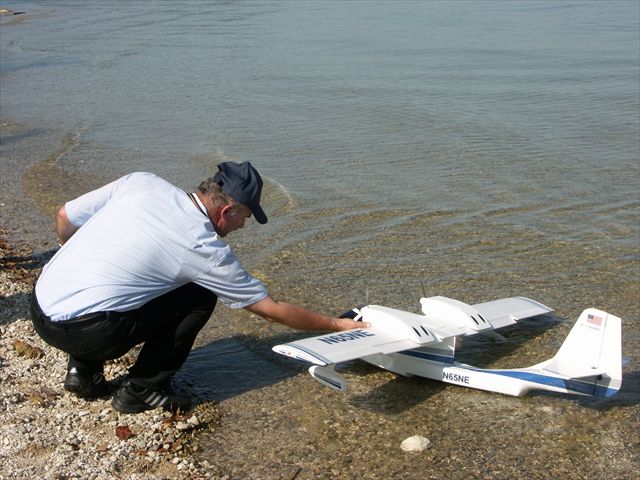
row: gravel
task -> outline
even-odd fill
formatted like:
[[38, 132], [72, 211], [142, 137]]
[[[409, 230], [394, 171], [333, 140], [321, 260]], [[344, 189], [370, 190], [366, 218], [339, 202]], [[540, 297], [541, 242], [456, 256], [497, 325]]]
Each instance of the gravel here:
[[[71, 479], [101, 479], [124, 478], [137, 479], [180, 478], [225, 478], [222, 473], [216, 473], [206, 461], [196, 459], [197, 439], [202, 431], [214, 432], [219, 413], [212, 403], [199, 404], [192, 412], [174, 415], [159, 409], [133, 415], [124, 415], [112, 409], [109, 398], [86, 401], [63, 390], [62, 385], [66, 370], [66, 354], [47, 345], [34, 331], [29, 318], [29, 295], [44, 259], [36, 259], [26, 250], [16, 252], [0, 240], [0, 479], [66, 478]], [[124, 375], [133, 358], [131, 354], [106, 365], [105, 372], [106, 378], [116, 380]]]

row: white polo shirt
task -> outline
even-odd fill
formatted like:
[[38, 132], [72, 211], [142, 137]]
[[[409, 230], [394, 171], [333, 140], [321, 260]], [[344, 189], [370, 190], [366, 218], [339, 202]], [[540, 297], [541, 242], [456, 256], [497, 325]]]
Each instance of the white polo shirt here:
[[126, 311], [138, 308], [154, 298], [188, 283], [196, 283], [214, 292], [223, 303], [232, 308], [240, 308], [258, 302], [268, 295], [266, 287], [243, 268], [228, 245], [217, 235], [211, 222], [193, 203], [187, 194], [154, 174], [139, 172], [133, 173], [67, 203], [65, 208], [72, 225], [81, 227], [45, 266], [35, 288], [38, 301], [43, 311], [54, 321], [60, 321], [99, 311]]

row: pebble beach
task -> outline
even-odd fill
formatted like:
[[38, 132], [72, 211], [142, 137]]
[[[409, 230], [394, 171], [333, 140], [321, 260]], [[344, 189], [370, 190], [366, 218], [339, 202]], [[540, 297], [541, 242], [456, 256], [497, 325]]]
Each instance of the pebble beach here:
[[[172, 414], [158, 410], [135, 415], [123, 415], [111, 408], [110, 397], [88, 401], [79, 398], [61, 389], [66, 369], [66, 355], [43, 342], [34, 331], [29, 318], [29, 296], [43, 260], [24, 248], [15, 252], [5, 241], [0, 246], [0, 406], [0, 479], [108, 479], [117, 478], [140, 479], [175, 478], [226, 478], [212, 473], [210, 466], [201, 463], [193, 456], [198, 449], [196, 440], [200, 432], [215, 430], [219, 412], [211, 405], [200, 405], [190, 412]], [[106, 377], [116, 382], [124, 374], [132, 356], [127, 356], [106, 365]]]

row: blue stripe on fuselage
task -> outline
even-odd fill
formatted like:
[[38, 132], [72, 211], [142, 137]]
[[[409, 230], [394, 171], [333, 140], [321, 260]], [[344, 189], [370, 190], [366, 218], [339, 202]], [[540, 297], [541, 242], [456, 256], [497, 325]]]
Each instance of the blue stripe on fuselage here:
[[[482, 369], [466, 366], [460, 368], [475, 371], [505, 376], [533, 383], [565, 389], [572, 392], [601, 397], [609, 397], [615, 395], [618, 389], [574, 379], [564, 379], [556, 377], [544, 375], [532, 372], [508, 370], [490, 370]], [[397, 353], [404, 355], [449, 365], [455, 365], [455, 360], [453, 356], [435, 354], [417, 350], [408, 350]]]
[[469, 370], [482, 372], [514, 378], [532, 383], [536, 383], [564, 389], [572, 392], [601, 397], [606, 397], [613, 396], [619, 390], [575, 379], [564, 379], [557, 377], [544, 375], [532, 372], [507, 370], [487, 370], [474, 368]]
[[426, 360], [453, 365], [455, 360], [452, 356], [429, 353], [423, 351], [413, 350], [406, 350], [408, 351], [397, 352], [403, 355], [409, 356]]

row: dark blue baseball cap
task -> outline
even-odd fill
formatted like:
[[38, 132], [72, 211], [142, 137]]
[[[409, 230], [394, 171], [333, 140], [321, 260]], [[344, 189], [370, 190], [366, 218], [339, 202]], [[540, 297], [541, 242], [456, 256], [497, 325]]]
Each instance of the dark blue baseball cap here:
[[224, 192], [231, 196], [236, 201], [250, 209], [257, 222], [264, 225], [268, 220], [265, 213], [259, 204], [263, 183], [261, 176], [256, 169], [252, 166], [250, 162], [237, 163], [233, 162], [223, 162], [218, 165], [219, 170], [213, 177], [214, 181], [218, 183]]

